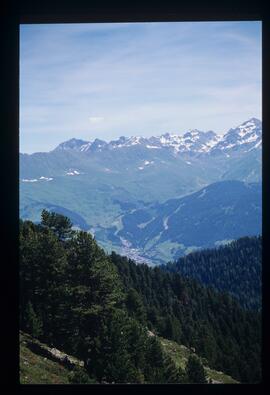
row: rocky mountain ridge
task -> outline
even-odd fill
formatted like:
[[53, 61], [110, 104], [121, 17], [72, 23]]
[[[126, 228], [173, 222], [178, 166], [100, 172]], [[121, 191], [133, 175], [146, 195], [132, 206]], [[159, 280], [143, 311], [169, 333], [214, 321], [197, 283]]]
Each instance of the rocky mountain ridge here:
[[218, 151], [225, 152], [233, 150], [242, 149], [250, 150], [261, 147], [262, 135], [262, 125], [261, 121], [255, 118], [251, 118], [235, 128], [231, 129], [223, 135], [218, 134], [212, 131], [203, 132], [196, 129], [188, 131], [182, 135], [171, 133], [166, 133], [160, 136], [153, 136], [149, 138], [138, 136], [127, 137], [122, 136], [115, 140], [108, 142], [98, 139], [91, 142], [73, 138], [58, 145], [54, 151], [69, 150], [73, 150], [79, 152], [100, 152], [104, 150], [110, 150], [130, 147], [139, 145], [149, 149], [169, 149], [176, 153], [188, 152], [201, 153], [210, 153]]

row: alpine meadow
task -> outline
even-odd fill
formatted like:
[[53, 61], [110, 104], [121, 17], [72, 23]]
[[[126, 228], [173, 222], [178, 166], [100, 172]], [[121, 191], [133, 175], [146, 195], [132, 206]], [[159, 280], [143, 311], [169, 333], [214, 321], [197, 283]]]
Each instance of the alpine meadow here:
[[20, 24], [20, 152], [19, 156], [20, 226], [19, 234], [20, 274], [20, 384], [223, 384], [260, 383], [262, 379], [262, 160], [261, 81], [261, 21], [226, 21], [220, 22], [174, 22], [47, 24]]

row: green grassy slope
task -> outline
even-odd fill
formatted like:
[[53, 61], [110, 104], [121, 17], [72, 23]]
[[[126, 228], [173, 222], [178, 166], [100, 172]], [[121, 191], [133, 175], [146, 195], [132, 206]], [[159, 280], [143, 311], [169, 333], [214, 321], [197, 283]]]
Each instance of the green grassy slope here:
[[69, 384], [69, 370], [59, 363], [51, 360], [48, 358], [40, 355], [30, 350], [28, 346], [24, 335], [20, 333], [20, 384]]
[[90, 379], [83, 367], [83, 362], [54, 348], [51, 348], [25, 333], [20, 331], [20, 384], [78, 384], [95, 383], [95, 380]]
[[[71, 378], [70, 370], [60, 363], [42, 355], [35, 351], [32, 351], [29, 347], [29, 340], [31, 337], [23, 333], [20, 333], [20, 384], [71, 384], [70, 378]], [[194, 352], [190, 349], [173, 341], [172, 341], [159, 337], [165, 353], [171, 357], [176, 366], [185, 369], [188, 358]], [[229, 376], [223, 373], [209, 368], [205, 359], [201, 359], [202, 362], [206, 371], [208, 380], [211, 379], [213, 383], [230, 384], [239, 383]]]
[[[182, 367], [180, 368], [185, 369], [187, 361], [190, 355], [195, 353], [190, 349], [173, 341], [168, 340], [160, 337], [160, 340], [163, 347], [165, 353], [169, 355], [172, 359], [177, 367]], [[200, 358], [202, 363], [204, 366], [208, 380], [212, 379], [212, 382], [218, 384], [218, 383], [223, 384], [237, 384], [238, 382], [228, 375], [222, 372], [211, 369], [207, 366], [207, 360], [203, 358]]]

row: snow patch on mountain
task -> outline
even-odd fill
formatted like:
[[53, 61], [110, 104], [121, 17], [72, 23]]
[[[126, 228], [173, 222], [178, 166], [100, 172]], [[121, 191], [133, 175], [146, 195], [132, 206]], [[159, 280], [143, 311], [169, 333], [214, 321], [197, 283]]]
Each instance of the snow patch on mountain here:
[[163, 220], [163, 226], [166, 231], [169, 227], [168, 224], [168, 221], [169, 217], [165, 217]]
[[145, 167], [146, 166], [150, 165], [154, 163], [154, 161], [150, 161], [146, 160], [144, 162]]
[[46, 177], [42, 176], [38, 179], [46, 181], [51, 181], [54, 179], [51, 177]]
[[151, 149], [160, 149], [163, 147], [148, 145], [146, 145], [146, 148]]
[[52, 177], [48, 177], [42, 176], [40, 177], [38, 178], [40, 179], [23, 179], [20, 181], [25, 182], [29, 182], [31, 183], [36, 182], [51, 181], [54, 179]]
[[67, 177], [68, 176], [75, 176], [81, 174], [79, 171], [71, 169], [70, 168], [68, 172], [66, 172]]
[[262, 140], [259, 141], [252, 147], [246, 152], [248, 152], [252, 150], [260, 147], [261, 145], [262, 147]]
[[30, 183], [34, 182], [38, 182], [38, 179], [22, 179], [22, 182], [32, 182]]
[[88, 151], [92, 144], [92, 142], [88, 142], [88, 143], [82, 145], [79, 149], [82, 153], [83, 152]]

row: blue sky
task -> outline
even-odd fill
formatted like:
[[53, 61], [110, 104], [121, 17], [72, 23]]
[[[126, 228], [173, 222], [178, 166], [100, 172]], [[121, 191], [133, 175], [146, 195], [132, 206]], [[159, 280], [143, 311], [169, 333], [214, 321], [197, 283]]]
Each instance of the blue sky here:
[[145, 136], [158, 135], [168, 132], [181, 134], [189, 129], [212, 130], [221, 134], [251, 117], [261, 118], [261, 94], [262, 86], [261, 22], [201, 22], [66, 24], [46, 24], [20, 25], [20, 152], [50, 151], [58, 144], [73, 137], [89, 140], [99, 138], [107, 141], [122, 136], [140, 135]]

